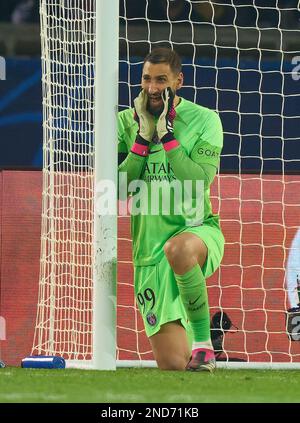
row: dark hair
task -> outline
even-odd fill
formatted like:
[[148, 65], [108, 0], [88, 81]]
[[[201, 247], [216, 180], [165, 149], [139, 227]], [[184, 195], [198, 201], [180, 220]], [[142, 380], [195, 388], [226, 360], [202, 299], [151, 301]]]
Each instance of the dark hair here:
[[179, 56], [175, 51], [170, 48], [164, 47], [158, 47], [156, 48], [155, 48], [146, 56], [144, 60], [144, 64], [147, 62], [154, 64], [164, 63], [169, 64], [170, 68], [174, 74], [177, 74], [181, 72], [182, 66], [181, 58]]

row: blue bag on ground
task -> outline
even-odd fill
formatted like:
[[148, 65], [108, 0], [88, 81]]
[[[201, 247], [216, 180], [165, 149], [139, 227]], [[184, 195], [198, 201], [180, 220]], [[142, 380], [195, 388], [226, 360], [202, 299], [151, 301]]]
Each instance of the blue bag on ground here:
[[43, 368], [48, 369], [61, 368], [65, 368], [65, 362], [64, 358], [57, 356], [43, 356], [39, 355], [41, 356], [29, 356], [22, 359], [21, 366], [23, 368]]

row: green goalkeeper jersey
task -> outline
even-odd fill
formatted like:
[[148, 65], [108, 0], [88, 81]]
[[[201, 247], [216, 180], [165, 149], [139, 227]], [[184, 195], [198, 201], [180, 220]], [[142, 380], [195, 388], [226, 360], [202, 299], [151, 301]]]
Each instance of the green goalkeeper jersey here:
[[[131, 231], [133, 246], [133, 261], [136, 266], [152, 265], [160, 261], [164, 253], [163, 246], [169, 238], [182, 231], [189, 226], [208, 225], [213, 226], [220, 230], [218, 215], [212, 213], [212, 208], [210, 198], [210, 185], [218, 169], [223, 141], [223, 132], [220, 118], [216, 112], [181, 98], [179, 103], [176, 107], [176, 117], [174, 121], [174, 137], [181, 145], [167, 153], [154, 135], [147, 158], [133, 154], [130, 150], [135, 141], [138, 128], [138, 124], [134, 121], [134, 109], [128, 109], [119, 113], [118, 118], [118, 153], [128, 153], [127, 157], [119, 167], [119, 172], [126, 172], [129, 180], [135, 175], [138, 180], [143, 182], [143, 187], [136, 190], [132, 188], [133, 193], [131, 198], [136, 207], [131, 216]], [[187, 214], [185, 207], [181, 207], [182, 213], [178, 212], [178, 201], [185, 201], [183, 194], [177, 196], [174, 189], [165, 192], [168, 185], [173, 187], [174, 181], [182, 182], [192, 180], [192, 207], [200, 203], [196, 201], [200, 194], [195, 187], [195, 181], [203, 181], [204, 187], [201, 205], [202, 213], [191, 216]], [[159, 205], [153, 203], [155, 198], [159, 200]], [[129, 187], [136, 187], [136, 183], [132, 182]], [[155, 193], [159, 196], [152, 196], [156, 185]], [[170, 207], [165, 207], [170, 201]], [[164, 200], [168, 201], [162, 206]]]

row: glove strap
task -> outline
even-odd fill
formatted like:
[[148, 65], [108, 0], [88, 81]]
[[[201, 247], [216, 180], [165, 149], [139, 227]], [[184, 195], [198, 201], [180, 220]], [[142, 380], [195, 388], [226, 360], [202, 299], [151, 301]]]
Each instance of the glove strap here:
[[136, 140], [131, 149], [131, 152], [140, 156], [148, 156], [149, 152], [149, 142], [143, 138], [138, 134]]
[[179, 146], [181, 144], [174, 138], [174, 134], [170, 132], [166, 133], [161, 139], [162, 144], [165, 151], [169, 151]]

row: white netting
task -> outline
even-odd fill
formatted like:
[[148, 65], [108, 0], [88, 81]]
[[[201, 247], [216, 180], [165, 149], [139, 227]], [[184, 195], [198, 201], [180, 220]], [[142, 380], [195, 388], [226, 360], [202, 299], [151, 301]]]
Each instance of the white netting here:
[[[220, 213], [226, 241], [226, 252], [220, 269], [207, 281], [212, 318], [217, 311], [226, 312], [237, 329], [225, 334], [222, 357], [257, 362], [283, 362], [300, 361], [300, 344], [286, 336], [286, 309], [297, 306], [297, 290], [299, 243], [293, 241], [300, 226], [300, 183], [299, 168], [300, 156], [298, 147], [300, 117], [299, 110], [300, 90], [298, 70], [300, 25], [297, 1], [182, 1], [120, 0], [120, 109], [129, 107], [138, 92], [143, 58], [150, 48], [159, 45], [170, 45], [183, 56], [185, 83], [180, 95], [219, 112], [224, 128], [224, 147], [221, 162], [221, 171], [212, 188], [213, 211]], [[94, 1], [75, 1], [43, 0], [42, 5], [42, 25], [45, 153], [42, 252], [39, 309], [35, 341], [35, 352], [64, 353], [67, 358], [91, 359], [91, 317], [93, 205], [93, 74], [95, 29]], [[120, 217], [119, 222], [118, 275], [118, 360], [152, 360], [149, 343], [146, 339], [142, 322], [133, 299], [131, 248], [128, 217]], [[292, 263], [291, 276], [287, 290], [285, 274], [288, 263]]]
[[94, 147], [93, 143], [94, 125], [94, 81], [95, 45], [95, 7], [94, 0], [70, 1], [41, 1], [41, 29], [43, 80], [44, 143], [42, 238], [40, 284], [38, 312], [34, 344], [34, 350], [39, 353], [52, 354], [62, 354], [69, 359], [92, 359], [92, 307], [93, 223]]

